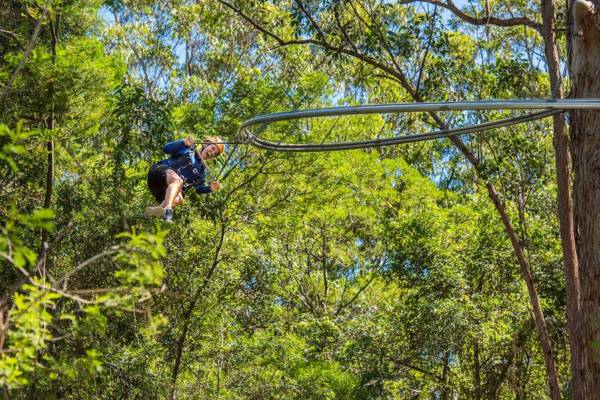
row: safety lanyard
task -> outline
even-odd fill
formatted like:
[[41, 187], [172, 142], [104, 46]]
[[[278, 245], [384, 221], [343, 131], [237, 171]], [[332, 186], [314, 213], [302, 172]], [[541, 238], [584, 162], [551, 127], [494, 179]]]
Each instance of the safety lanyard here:
[[201, 152], [196, 150], [196, 146], [194, 144], [193, 149], [194, 151], [198, 156], [207, 174], [211, 180], [212, 181], [216, 181], [216, 179], [210, 171], [201, 155]]

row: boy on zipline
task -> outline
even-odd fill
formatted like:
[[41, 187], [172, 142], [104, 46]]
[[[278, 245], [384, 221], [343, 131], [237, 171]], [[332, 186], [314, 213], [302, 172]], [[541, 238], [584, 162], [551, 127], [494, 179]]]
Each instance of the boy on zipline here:
[[167, 221], [172, 221], [173, 215], [173, 208], [183, 203], [183, 194], [193, 187], [199, 195], [219, 190], [220, 184], [212, 177], [211, 185], [206, 185], [206, 174], [210, 174], [205, 166], [204, 161], [214, 158], [224, 152], [224, 146], [220, 137], [209, 137], [202, 143], [202, 147], [198, 150], [192, 137], [187, 138], [168, 143], [163, 147], [163, 151], [171, 156], [167, 159], [162, 160], [151, 166], [148, 175], [148, 186], [155, 198], [160, 204], [154, 207], [146, 207], [145, 214], [151, 216], [162, 217]]

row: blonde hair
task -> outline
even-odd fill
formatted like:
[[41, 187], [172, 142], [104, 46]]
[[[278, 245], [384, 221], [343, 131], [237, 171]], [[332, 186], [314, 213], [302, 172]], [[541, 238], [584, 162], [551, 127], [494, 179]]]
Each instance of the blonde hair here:
[[223, 139], [217, 136], [209, 136], [211, 137], [206, 137], [203, 143], [203, 146], [211, 145], [212, 144], [216, 145], [219, 150], [219, 155], [223, 154], [225, 150], [223, 142]]

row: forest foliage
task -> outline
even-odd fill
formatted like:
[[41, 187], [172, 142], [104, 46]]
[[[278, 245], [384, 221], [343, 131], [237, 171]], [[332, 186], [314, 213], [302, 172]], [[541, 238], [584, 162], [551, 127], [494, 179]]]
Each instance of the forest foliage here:
[[[154, 201], [145, 183], [149, 165], [163, 158], [162, 145], [175, 138], [217, 135], [236, 142], [239, 123], [258, 114], [316, 107], [413, 101], [415, 93], [425, 100], [463, 100], [547, 97], [549, 77], [540, 59], [541, 37], [532, 26], [469, 26], [443, 8], [427, 2], [351, 1], [189, 1], [7, 0], [0, 10], [0, 376], [4, 398], [76, 399], [155, 398], [248, 399], [548, 399], [548, 378], [535, 329], [527, 287], [499, 215], [488, 195], [488, 184], [493, 184], [505, 205], [533, 275], [548, 329], [562, 396], [571, 393], [562, 257], [556, 212], [556, 183], [550, 120], [542, 120], [462, 138], [481, 161], [476, 171], [447, 139], [388, 148], [312, 154], [284, 154], [259, 150], [243, 144], [228, 144], [226, 155], [208, 165], [221, 178], [222, 190], [208, 195], [190, 195], [176, 211], [174, 225], [143, 216], [143, 209]], [[359, 140], [432, 131], [437, 121], [429, 114], [338, 117], [281, 123], [258, 131], [267, 138], [291, 142]], [[455, 126], [513, 115], [496, 111], [439, 114], [446, 125]], [[496, 15], [519, 14], [538, 18], [538, 3], [504, 0], [490, 3]], [[385, 66], [402, 69], [415, 92], [411, 94]], [[483, 1], [463, 5], [477, 15], [485, 13]], [[330, 45], [298, 43], [314, 37]]]

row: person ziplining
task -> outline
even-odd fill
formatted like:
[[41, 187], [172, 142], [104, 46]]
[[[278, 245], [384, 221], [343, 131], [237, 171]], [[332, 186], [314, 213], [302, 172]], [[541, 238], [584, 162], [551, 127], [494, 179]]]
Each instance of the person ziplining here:
[[[241, 141], [224, 142], [220, 137], [209, 137], [203, 142], [200, 150], [196, 150], [194, 139], [190, 137], [165, 144], [163, 151], [171, 156], [151, 166], [148, 176], [148, 187], [160, 205], [146, 207], [145, 214], [151, 216], [162, 217], [167, 221], [173, 221], [173, 208], [183, 203], [183, 194], [193, 187], [199, 195], [220, 190], [220, 185], [210, 173], [204, 161], [214, 158], [224, 153], [224, 144], [236, 144], [222, 168], [228, 164], [229, 159], [239, 144], [250, 145], [266, 150], [288, 152], [310, 152], [333, 151], [389, 146], [405, 143], [410, 143], [464, 134], [471, 134], [537, 120], [575, 109], [600, 109], [600, 99], [528, 99], [526, 100], [503, 100], [425, 103], [405, 103], [336, 107], [275, 113], [256, 116], [243, 122], [238, 129], [238, 136]], [[542, 111], [459, 127], [441, 129], [433, 132], [357, 141], [325, 143], [285, 143], [266, 140], [252, 132], [250, 128], [260, 125], [268, 125], [276, 122], [301, 119], [349, 115], [452, 111], [468, 111], [494, 110], [542, 110]], [[211, 178], [210, 184], [206, 185], [206, 174]]]
[[[198, 194], [206, 194], [220, 190], [220, 183], [211, 175], [204, 161], [215, 158], [224, 153], [224, 145], [222, 139], [218, 137], [207, 137], [198, 151], [194, 138], [189, 137], [168, 143], [163, 148], [163, 152], [170, 155], [169, 158], [159, 161], [151, 166], [148, 173], [148, 188], [160, 205], [146, 207], [145, 214], [149, 216], [161, 217], [166, 221], [172, 222], [173, 216], [173, 209], [184, 202], [183, 194], [194, 188]], [[206, 175], [211, 177], [210, 185], [206, 184]]]

